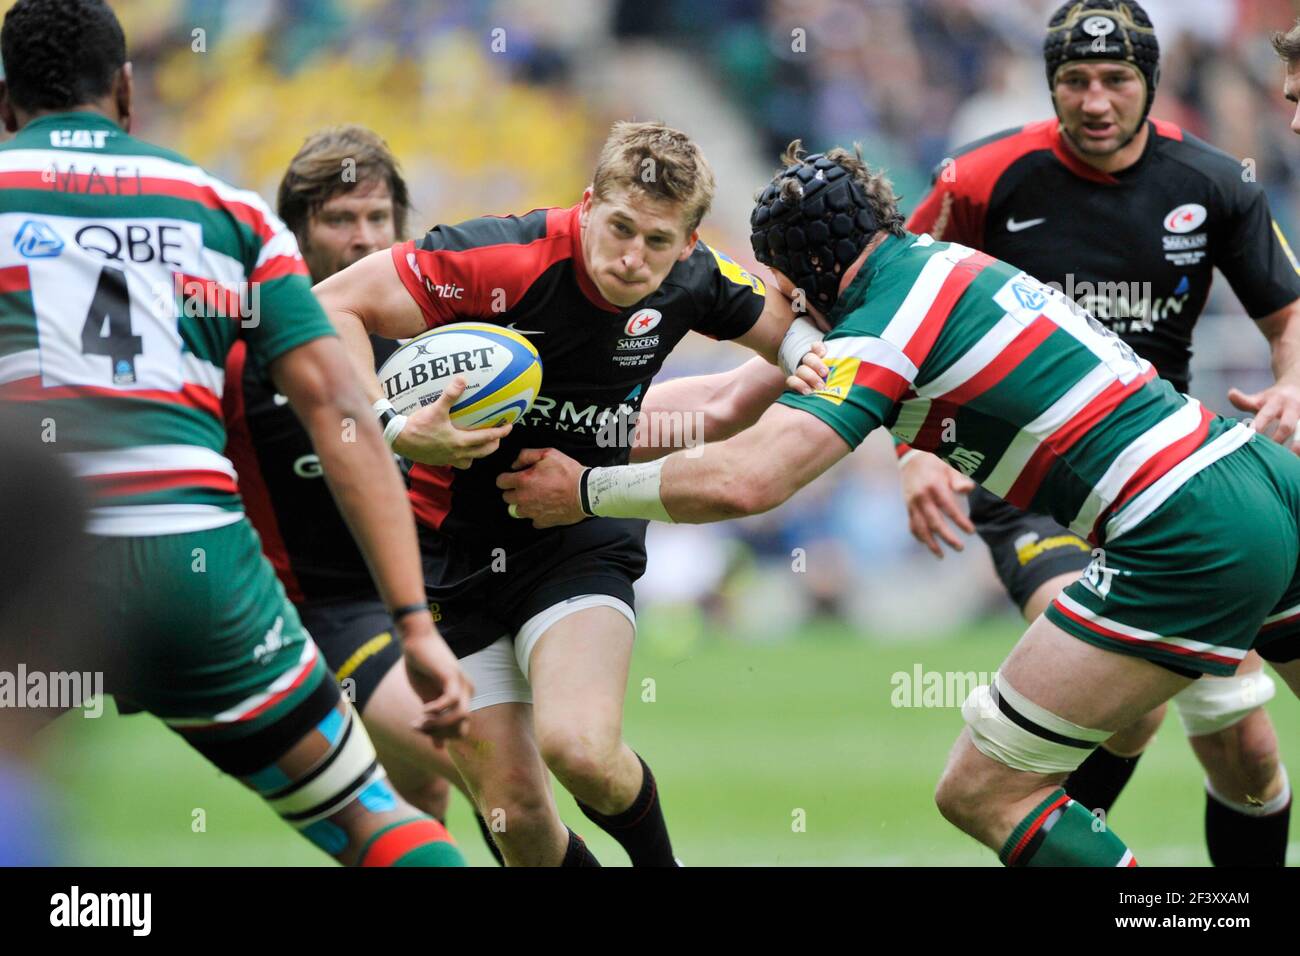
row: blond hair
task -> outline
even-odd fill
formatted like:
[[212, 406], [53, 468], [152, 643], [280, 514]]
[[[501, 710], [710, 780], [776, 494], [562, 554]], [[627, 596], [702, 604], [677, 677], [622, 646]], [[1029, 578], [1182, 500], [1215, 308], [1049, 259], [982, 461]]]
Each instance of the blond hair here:
[[654, 199], [680, 204], [688, 233], [696, 229], [710, 208], [716, 186], [714, 175], [700, 148], [684, 133], [659, 122], [620, 122], [615, 123], [601, 150], [592, 182], [593, 197], [598, 201], [605, 200], [618, 188], [637, 190]]

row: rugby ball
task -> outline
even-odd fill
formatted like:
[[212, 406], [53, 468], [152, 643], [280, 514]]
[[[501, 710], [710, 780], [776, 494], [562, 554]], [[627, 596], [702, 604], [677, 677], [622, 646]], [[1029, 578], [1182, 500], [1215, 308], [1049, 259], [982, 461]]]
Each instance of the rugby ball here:
[[384, 395], [399, 414], [408, 414], [437, 400], [454, 377], [461, 376], [468, 386], [450, 412], [452, 423], [466, 430], [515, 423], [529, 411], [540, 390], [543, 369], [537, 350], [522, 334], [494, 324], [465, 322], [436, 327], [402, 344], [383, 364], [377, 375]]

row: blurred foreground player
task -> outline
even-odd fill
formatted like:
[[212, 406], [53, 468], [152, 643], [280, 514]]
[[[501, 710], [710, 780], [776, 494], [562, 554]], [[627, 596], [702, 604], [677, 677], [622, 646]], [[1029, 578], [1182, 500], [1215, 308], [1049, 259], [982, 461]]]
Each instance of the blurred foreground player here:
[[[14, 138], [0, 146], [0, 302], [0, 398], [24, 416], [23, 440], [50, 443], [89, 489], [92, 568], [80, 587], [120, 654], [105, 683], [123, 702], [153, 713], [223, 771], [240, 779], [309, 840], [341, 862], [356, 865], [464, 865], [442, 826], [395, 795], [371, 744], [264, 557], [238, 498], [221, 416], [222, 360], [238, 337], [265, 364], [307, 425], [327, 476], [355, 530], [401, 631], [411, 676], [430, 704], [422, 716], [429, 733], [449, 737], [464, 732], [470, 689], [424, 607], [414, 530], [398, 472], [368, 414], [361, 389], [310, 290], [294, 237], [255, 194], [234, 190], [178, 155], [130, 137], [132, 75], [121, 26], [100, 0], [21, 0], [6, 15], [0, 39], [5, 75], [0, 114]], [[355, 421], [355, 442], [344, 441], [343, 421]]]

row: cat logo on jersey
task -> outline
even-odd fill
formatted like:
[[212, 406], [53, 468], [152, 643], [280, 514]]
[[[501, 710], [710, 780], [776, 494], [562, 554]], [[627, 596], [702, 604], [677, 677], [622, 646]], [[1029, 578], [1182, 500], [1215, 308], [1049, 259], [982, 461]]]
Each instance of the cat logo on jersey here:
[[758, 295], [765, 296], [765, 287], [762, 281], [739, 265], [735, 260], [711, 247], [706, 247], [713, 254], [722, 275], [734, 284], [748, 286]]
[[854, 383], [861, 361], [856, 358], [828, 358], [824, 360], [830, 372], [824, 385], [811, 394], [815, 397], [822, 398], [836, 405], [841, 404], [848, 395]]

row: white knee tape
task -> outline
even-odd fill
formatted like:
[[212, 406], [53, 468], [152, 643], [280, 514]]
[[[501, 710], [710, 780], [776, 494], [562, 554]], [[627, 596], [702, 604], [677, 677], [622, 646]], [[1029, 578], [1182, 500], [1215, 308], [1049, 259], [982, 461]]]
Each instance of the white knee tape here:
[[1275, 696], [1276, 686], [1270, 675], [1260, 671], [1231, 677], [1202, 676], [1172, 698], [1176, 705], [1187, 736], [1191, 737], [1209, 734], [1228, 728], [1241, 720], [1249, 713]]
[[270, 794], [267, 798], [273, 809], [300, 830], [335, 813], [350, 802], [367, 787], [385, 777], [384, 768], [377, 763], [376, 753], [364, 726], [350, 707], [338, 739], [312, 772], [313, 776], [305, 783], [293, 785], [280, 795]]
[[1014, 769], [1043, 774], [1070, 772], [1077, 768], [1098, 745], [1113, 732], [1084, 728], [1047, 711], [1021, 695], [997, 673], [993, 686], [982, 685], [974, 690], [963, 705], [962, 714], [969, 728], [975, 745], [983, 754]]

